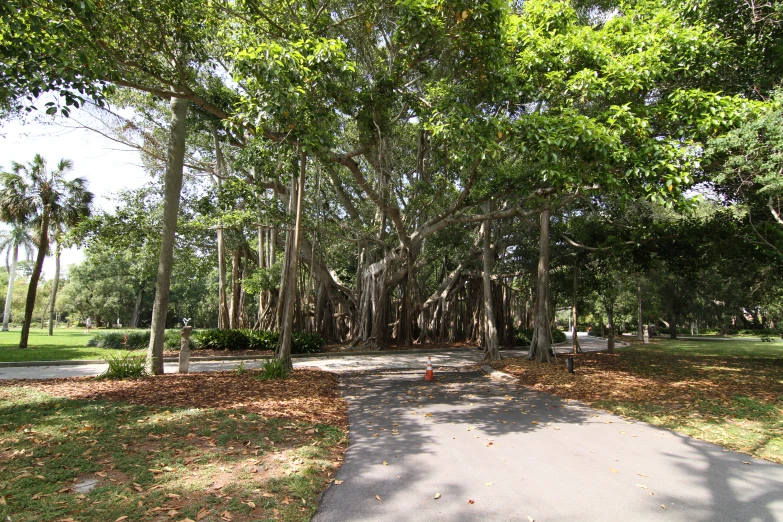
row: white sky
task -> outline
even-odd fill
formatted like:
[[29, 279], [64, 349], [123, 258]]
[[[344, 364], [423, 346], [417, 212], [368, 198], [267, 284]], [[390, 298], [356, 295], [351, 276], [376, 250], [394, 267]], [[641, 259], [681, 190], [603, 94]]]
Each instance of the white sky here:
[[[41, 121], [20, 121], [0, 122], [0, 170], [5, 171], [9, 169], [12, 161], [23, 163], [30, 162], [36, 153], [40, 153], [52, 168], [62, 158], [70, 159], [75, 163], [71, 177], [81, 176], [87, 179], [89, 188], [96, 196], [95, 207], [109, 211], [115, 207], [110, 199], [119, 189], [140, 187], [151, 180], [140, 165], [138, 152], [126, 148], [92, 131], [70, 128], [74, 123], [61, 118], [56, 119], [48, 118]], [[61, 262], [63, 271], [69, 264], [78, 263], [84, 258], [82, 252], [75, 247], [62, 252]], [[44, 267], [44, 276], [48, 279], [54, 275], [54, 260], [47, 257]], [[81, 115], [78, 110], [73, 112], [77, 120]]]

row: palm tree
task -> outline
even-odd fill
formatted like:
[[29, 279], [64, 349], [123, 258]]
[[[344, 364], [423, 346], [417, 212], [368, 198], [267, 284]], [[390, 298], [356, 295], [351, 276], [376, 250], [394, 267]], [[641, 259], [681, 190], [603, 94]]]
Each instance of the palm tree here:
[[11, 312], [11, 304], [20, 247], [25, 250], [27, 260], [32, 261], [32, 254], [35, 249], [34, 242], [30, 233], [29, 228], [20, 223], [12, 223], [12, 230], [0, 234], [0, 252], [6, 252], [6, 268], [8, 272], [8, 286], [3, 318], [2, 331], [8, 331]]
[[93, 194], [87, 190], [85, 178], [64, 179], [65, 174], [73, 170], [73, 164], [70, 160], [62, 159], [54, 170], [48, 171], [46, 161], [40, 154], [36, 154], [32, 161], [25, 165], [17, 163], [12, 163], [12, 173], [3, 174], [0, 178], [0, 219], [6, 220], [31, 221], [40, 231], [38, 250], [28, 289], [23, 326], [19, 347], [26, 348], [34, 309], [38, 283], [41, 273], [44, 260], [49, 248], [49, 233], [53, 223], [58, 222], [67, 226], [73, 226], [89, 215]]

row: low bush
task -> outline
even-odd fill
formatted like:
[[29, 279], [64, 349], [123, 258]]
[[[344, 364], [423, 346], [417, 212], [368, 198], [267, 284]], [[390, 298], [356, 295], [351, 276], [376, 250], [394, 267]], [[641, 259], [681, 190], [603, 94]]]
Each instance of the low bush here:
[[104, 379], [131, 379], [144, 377], [148, 375], [146, 368], [146, 355], [134, 356], [129, 353], [120, 355], [107, 357], [108, 368], [98, 377]]
[[250, 346], [250, 342], [246, 331], [242, 330], [231, 330], [209, 329], [200, 331], [194, 336], [199, 349], [218, 350], [227, 350], [231, 351], [242, 350], [247, 350]]
[[282, 360], [276, 359], [268, 359], [262, 364], [258, 378], [260, 380], [266, 380], [283, 379], [288, 377], [289, 373], [288, 369], [284, 365]]
[[325, 341], [322, 336], [316, 333], [304, 332], [292, 332], [292, 354], [305, 354], [319, 352]]
[[256, 350], [268, 350], [272, 351], [275, 350], [279, 339], [279, 333], [265, 330], [244, 330], [249, 339], [250, 348]]
[[100, 332], [93, 335], [87, 342], [87, 347], [94, 347], [116, 349], [138, 350], [148, 347], [150, 338], [150, 331], [132, 331], [130, 332]]
[[554, 343], [558, 343], [565, 342], [566, 340], [566, 335], [563, 331], [558, 329], [554, 329], [553, 331], [552, 329], [552, 342]]
[[515, 337], [517, 346], [530, 346], [532, 342], [532, 338], [534, 330], [530, 329], [521, 328], [516, 330]]

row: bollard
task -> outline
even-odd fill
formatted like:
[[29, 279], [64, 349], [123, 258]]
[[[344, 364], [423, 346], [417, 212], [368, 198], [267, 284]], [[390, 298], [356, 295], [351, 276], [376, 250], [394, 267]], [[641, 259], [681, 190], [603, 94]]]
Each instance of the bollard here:
[[644, 327], [643, 340], [644, 338], [644, 344], [649, 344], [649, 328], [646, 324]]
[[189, 326], [184, 326], [181, 331], [181, 347], [179, 355], [179, 365], [178, 372], [182, 374], [188, 374], [190, 351], [190, 338], [193, 328]]
[[570, 374], [574, 374], [574, 361], [573, 357], [567, 357], [566, 360], [566, 365], [567, 369]]

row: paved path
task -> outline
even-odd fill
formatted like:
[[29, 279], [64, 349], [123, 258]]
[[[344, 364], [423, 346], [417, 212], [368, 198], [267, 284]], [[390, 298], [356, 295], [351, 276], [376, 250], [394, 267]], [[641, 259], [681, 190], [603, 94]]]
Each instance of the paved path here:
[[436, 371], [436, 383], [424, 383], [421, 372], [369, 372], [342, 377], [344, 393], [349, 402], [351, 444], [336, 478], [345, 482], [328, 487], [314, 521], [327, 522], [420, 520], [455, 521], [742, 521], [783, 521], [783, 467], [640, 422], [625, 419], [491, 379], [477, 371]]
[[[339, 354], [334, 357], [294, 358], [294, 367], [310, 366], [341, 373], [370, 370], [396, 370], [422, 368], [426, 363], [427, 354], [398, 351], [390, 351], [372, 355], [353, 355]], [[0, 367], [0, 379], [40, 379], [98, 375], [107, 369], [105, 363], [94, 364], [38, 366]], [[430, 354], [435, 367], [458, 367], [479, 362], [482, 353], [477, 350], [450, 350], [434, 352]], [[190, 373], [208, 371], [229, 370], [237, 367], [241, 361], [190, 361]], [[605, 341], [586, 337], [580, 340], [585, 351], [595, 351], [605, 349]], [[525, 354], [526, 350], [503, 350], [503, 357], [512, 357]], [[245, 360], [244, 368], [258, 368], [264, 360]], [[179, 365], [175, 362], [164, 364], [165, 373], [176, 373]], [[558, 346], [558, 352], [570, 351], [570, 345]]]

